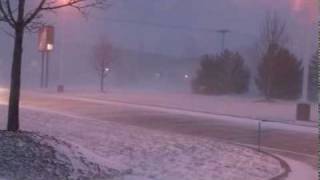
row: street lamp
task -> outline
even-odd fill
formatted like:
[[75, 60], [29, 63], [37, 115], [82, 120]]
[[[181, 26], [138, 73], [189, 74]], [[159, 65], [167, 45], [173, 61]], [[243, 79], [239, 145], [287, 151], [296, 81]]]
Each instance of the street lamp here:
[[161, 77], [161, 73], [155, 73], [155, 77], [156, 79], [160, 79]]
[[298, 102], [296, 109], [296, 118], [297, 120], [308, 121], [310, 120], [311, 108], [310, 103], [308, 103], [308, 94], [309, 68], [309, 62], [307, 56], [306, 56], [303, 62], [303, 74], [302, 89], [302, 93], [300, 102]]

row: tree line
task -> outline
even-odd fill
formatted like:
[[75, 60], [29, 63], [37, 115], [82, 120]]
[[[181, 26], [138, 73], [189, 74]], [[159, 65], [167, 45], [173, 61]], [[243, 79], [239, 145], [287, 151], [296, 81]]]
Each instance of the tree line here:
[[[192, 91], [195, 93], [206, 94], [239, 94], [248, 92], [251, 77], [256, 86], [264, 97], [268, 100], [273, 98], [280, 99], [296, 99], [301, 97], [303, 73], [302, 61], [294, 54], [287, 47], [289, 40], [285, 22], [279, 18], [276, 14], [272, 15], [267, 15], [261, 27], [260, 37], [256, 45], [256, 49], [255, 50], [257, 54], [256, 59], [259, 62], [256, 68], [257, 72], [255, 76], [253, 77], [245, 63], [244, 59], [239, 52], [235, 52], [228, 50], [224, 50], [223, 52], [213, 55], [205, 55], [201, 57], [200, 63], [200, 67], [191, 83]], [[316, 53], [310, 62], [309, 69], [309, 85], [308, 90], [309, 98], [314, 100], [317, 96], [318, 74], [318, 57]]]

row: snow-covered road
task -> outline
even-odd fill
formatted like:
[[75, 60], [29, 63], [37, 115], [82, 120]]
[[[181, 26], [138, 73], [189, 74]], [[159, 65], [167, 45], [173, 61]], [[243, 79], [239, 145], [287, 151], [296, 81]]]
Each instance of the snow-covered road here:
[[[276, 121], [293, 124], [306, 125], [316, 127], [318, 118], [318, 104], [313, 102], [311, 105], [311, 121], [307, 122], [295, 121], [296, 117], [296, 101], [275, 100], [268, 102], [263, 100], [262, 97], [249, 97], [232, 95], [208, 96], [186, 93], [166, 93], [156, 92], [134, 91], [124, 91], [117, 90], [109, 91], [106, 93], [98, 93], [92, 90], [82, 90], [67, 89], [69, 90], [62, 95], [69, 97], [78, 97], [87, 98], [95, 100], [100, 100], [126, 103], [170, 108], [175, 109], [186, 110], [194, 112], [201, 112], [219, 115], [223, 115], [239, 117], [251, 119], [259, 119], [271, 121]], [[47, 95], [52, 93], [48, 93], [48, 91], [40, 91]]]
[[[23, 95], [22, 105], [29, 108], [41, 109], [45, 111], [50, 111], [85, 117], [110, 121], [138, 126], [150, 129], [154, 129], [158, 130], [208, 138], [216, 138], [242, 144], [256, 145], [258, 136], [258, 121], [253, 121], [249, 119], [243, 118], [230, 117], [226, 118], [222, 116], [203, 113], [191, 112], [181, 110], [151, 106], [131, 104], [104, 100], [100, 100], [81, 97], [49, 95], [45, 94], [27, 94]], [[283, 151], [286, 153], [294, 153], [300, 155], [310, 155], [314, 157], [317, 155], [318, 130], [314, 127], [294, 126], [296, 125], [267, 122], [262, 122], [261, 140], [262, 146]]]
[[[256, 145], [257, 141], [257, 123], [253, 121], [225, 121], [210, 117], [200, 116], [173, 112], [159, 111], [159, 109], [148, 108], [118, 103], [112, 103], [103, 101], [88, 99], [49, 96], [29, 95], [24, 95], [22, 103], [24, 107], [30, 108], [43, 111], [43, 115], [46, 123], [39, 124], [39, 127], [43, 127], [49, 133], [52, 126], [57, 127], [52, 129], [63, 129], [68, 128], [67, 132], [74, 131], [67, 137], [75, 137], [71, 141], [80, 142], [85, 138], [94, 139], [84, 146], [91, 148], [96, 144], [102, 144], [100, 140], [95, 141], [95, 137], [105, 131], [98, 129], [106, 129], [105, 132], [110, 130], [100, 123], [110, 123], [122, 126], [134, 125], [135, 127], [129, 126], [132, 128], [139, 128], [132, 134], [140, 134], [136, 132], [149, 131], [141, 135], [148, 137], [150, 133], [159, 133], [164, 135], [168, 135], [168, 140], [177, 135], [182, 138], [180, 143], [185, 144], [183, 140], [196, 138], [199, 142], [201, 141], [206, 144], [208, 142], [215, 143], [216, 139], [230, 141], [235, 143]], [[265, 150], [274, 150], [281, 151], [283, 155], [295, 158], [300, 161], [308, 163], [312, 165], [316, 164], [317, 146], [317, 132], [309, 132], [307, 127], [300, 128], [298, 127], [292, 128], [281, 128], [269, 123], [264, 123], [262, 131], [262, 144]], [[74, 120], [69, 120], [61, 122], [55, 118], [51, 118], [47, 111], [64, 115]], [[121, 167], [122, 163], [114, 165], [121, 169], [127, 167]], [[195, 146], [205, 147], [200, 143]], [[139, 140], [133, 142], [139, 145]], [[162, 135], [158, 135], [159, 139], [162, 139]], [[314, 169], [314, 178], [317, 172]], [[79, 123], [74, 122], [79, 119]], [[29, 127], [26, 123], [24, 127]], [[149, 141], [153, 141], [152, 137]], [[58, 132], [51, 132], [55, 134]], [[102, 151], [101, 149], [96, 152]]]

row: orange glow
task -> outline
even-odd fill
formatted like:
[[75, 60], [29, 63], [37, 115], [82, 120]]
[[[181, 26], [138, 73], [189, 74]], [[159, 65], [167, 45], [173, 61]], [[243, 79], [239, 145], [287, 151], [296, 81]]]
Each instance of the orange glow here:
[[70, 0], [61, 0], [59, 1], [63, 4], [66, 4], [70, 2]]
[[302, 8], [302, 0], [293, 0], [293, 4], [292, 7], [293, 5], [293, 10], [296, 11], [300, 11]]

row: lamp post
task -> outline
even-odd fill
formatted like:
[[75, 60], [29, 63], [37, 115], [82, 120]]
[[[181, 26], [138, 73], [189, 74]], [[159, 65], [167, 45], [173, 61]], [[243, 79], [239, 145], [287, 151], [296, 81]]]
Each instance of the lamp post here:
[[[64, 42], [65, 34], [64, 30], [65, 28], [65, 22], [63, 17], [65, 13], [63, 8], [60, 13], [58, 18], [60, 22], [59, 30], [60, 32], [61, 37], [59, 38], [60, 40], [59, 52], [58, 65], [58, 77], [57, 88], [57, 92], [60, 93], [64, 92], [63, 78], [63, 68], [62, 64], [63, 60], [64, 50], [65, 47], [64, 46], [65, 40]], [[70, 1], [68, 0], [61, 0], [63, 4], [64, 3], [68, 3]]]
[[101, 75], [100, 84], [100, 88], [101, 92], [104, 92], [104, 81], [105, 79], [108, 75], [110, 71], [110, 68], [109, 67], [105, 67], [103, 70], [102, 74]]
[[221, 40], [221, 51], [223, 52], [225, 49], [225, 42], [227, 33], [228, 33], [232, 32], [228, 29], [219, 29], [221, 30], [216, 30], [217, 33], [221, 34], [222, 39]]
[[296, 109], [296, 120], [307, 121], [311, 120], [310, 119], [311, 110], [311, 106], [309, 102], [308, 101], [308, 97], [309, 77], [309, 69], [310, 59], [309, 55], [310, 53], [308, 49], [310, 48], [309, 43], [310, 42], [312, 42], [310, 36], [306, 36], [306, 40], [303, 42], [305, 43], [304, 56], [302, 63], [303, 63], [303, 71], [302, 90], [300, 102], [298, 102]]
[[305, 121], [309, 121], [310, 119], [311, 110], [310, 103], [308, 103], [308, 96], [309, 72], [309, 64], [307, 60], [308, 59], [304, 59], [303, 66], [303, 75], [302, 90], [302, 94], [300, 102], [297, 104], [296, 115], [296, 119], [298, 120]]

